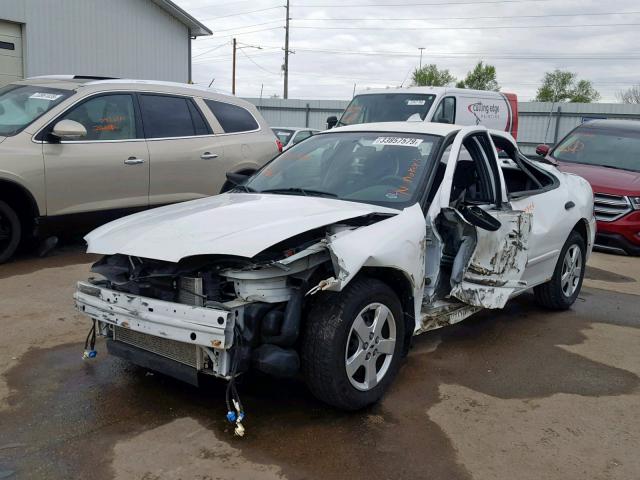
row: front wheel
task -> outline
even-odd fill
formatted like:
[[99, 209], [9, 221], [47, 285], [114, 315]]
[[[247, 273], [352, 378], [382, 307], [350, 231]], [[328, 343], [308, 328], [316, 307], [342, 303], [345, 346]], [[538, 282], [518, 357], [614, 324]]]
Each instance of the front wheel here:
[[17, 214], [7, 203], [0, 201], [0, 264], [4, 263], [12, 257], [20, 243], [22, 232], [21, 222]]
[[404, 323], [401, 304], [396, 295], [386, 284], [376, 279], [363, 277], [353, 281], [340, 294], [326, 293], [313, 305], [307, 319], [302, 344], [302, 368], [307, 385], [316, 397], [329, 404], [345, 410], [356, 410], [378, 401], [395, 378], [400, 364], [404, 334]]
[[547, 308], [558, 310], [564, 310], [570, 308], [575, 301], [581, 289], [585, 272], [586, 264], [586, 246], [584, 238], [577, 231], [572, 231], [567, 240], [561, 252], [551, 280], [534, 288], [535, 299], [541, 305]]

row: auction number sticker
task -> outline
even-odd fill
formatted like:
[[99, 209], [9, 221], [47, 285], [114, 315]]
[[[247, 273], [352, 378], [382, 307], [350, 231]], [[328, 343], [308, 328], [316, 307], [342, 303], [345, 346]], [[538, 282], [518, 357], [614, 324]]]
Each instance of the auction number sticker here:
[[413, 99], [409, 99], [405, 101], [408, 106], [421, 106], [425, 105], [426, 101], [426, 100]]
[[39, 99], [51, 101], [55, 101], [63, 96], [61, 94], [57, 94], [47, 93], [38, 92], [31, 95], [29, 98], [34, 99]]
[[390, 145], [403, 146], [418, 147], [423, 141], [423, 139], [406, 137], [379, 137], [374, 140], [372, 144], [375, 145]]

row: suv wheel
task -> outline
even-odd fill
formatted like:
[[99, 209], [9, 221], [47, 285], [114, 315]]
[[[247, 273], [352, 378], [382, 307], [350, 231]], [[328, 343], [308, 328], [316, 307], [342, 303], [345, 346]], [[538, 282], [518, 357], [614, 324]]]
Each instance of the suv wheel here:
[[7, 203], [0, 201], [0, 264], [5, 262], [10, 259], [17, 249], [20, 242], [22, 231], [21, 224], [19, 218], [15, 212]]
[[553, 276], [550, 281], [534, 288], [535, 299], [541, 305], [547, 308], [558, 310], [564, 310], [570, 308], [575, 301], [581, 289], [586, 267], [586, 246], [583, 237], [575, 231], [572, 231], [567, 240], [560, 254]]
[[395, 293], [384, 283], [376, 279], [362, 278], [355, 280], [340, 294], [324, 293], [312, 307], [306, 322], [302, 345], [302, 364], [305, 380], [313, 394], [322, 401], [345, 410], [354, 410], [362, 408], [379, 400], [396, 376], [401, 360], [404, 335], [404, 323], [401, 305]]

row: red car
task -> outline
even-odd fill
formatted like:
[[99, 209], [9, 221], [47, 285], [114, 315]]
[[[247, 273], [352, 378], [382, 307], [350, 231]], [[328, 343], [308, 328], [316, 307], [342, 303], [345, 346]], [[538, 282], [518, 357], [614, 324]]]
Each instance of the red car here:
[[595, 202], [594, 207], [597, 223], [596, 246], [604, 250], [633, 255], [640, 255], [640, 121], [610, 120], [594, 120], [577, 127], [561, 140], [552, 151], [547, 145], [539, 145], [536, 150], [538, 154], [557, 164], [560, 170], [576, 174], [589, 181], [594, 192]]

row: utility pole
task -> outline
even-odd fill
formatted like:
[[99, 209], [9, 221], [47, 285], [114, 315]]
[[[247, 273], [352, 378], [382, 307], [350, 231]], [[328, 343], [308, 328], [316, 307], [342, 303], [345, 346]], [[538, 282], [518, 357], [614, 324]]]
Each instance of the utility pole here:
[[420, 52], [420, 56], [419, 69], [423, 68], [422, 67], [422, 60], [423, 52], [425, 49], [425, 47], [419, 47]]
[[232, 67], [232, 94], [235, 95], [236, 89], [236, 57], [237, 43], [236, 38], [233, 38], [233, 46]]
[[289, 23], [290, 19], [289, 17], [290, 1], [286, 0], [286, 14], [285, 37], [285, 53], [283, 71], [284, 69], [284, 83], [283, 98], [286, 99], [288, 98], [288, 77], [289, 71], [288, 67], [289, 55]]

